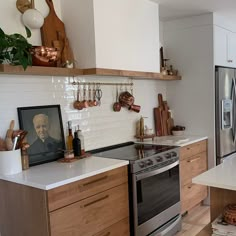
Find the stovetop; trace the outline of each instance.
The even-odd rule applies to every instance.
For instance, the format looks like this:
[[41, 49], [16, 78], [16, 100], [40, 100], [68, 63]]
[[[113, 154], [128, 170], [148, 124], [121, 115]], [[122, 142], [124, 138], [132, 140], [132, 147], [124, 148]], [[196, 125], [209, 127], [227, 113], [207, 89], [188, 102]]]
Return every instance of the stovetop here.
[[132, 172], [136, 172], [152, 167], [163, 167], [163, 165], [167, 165], [174, 162], [178, 159], [178, 147], [174, 146], [163, 145], [141, 144], [139, 143], [130, 142], [107, 147], [91, 151], [96, 156], [115, 159], [128, 160], [132, 166]]

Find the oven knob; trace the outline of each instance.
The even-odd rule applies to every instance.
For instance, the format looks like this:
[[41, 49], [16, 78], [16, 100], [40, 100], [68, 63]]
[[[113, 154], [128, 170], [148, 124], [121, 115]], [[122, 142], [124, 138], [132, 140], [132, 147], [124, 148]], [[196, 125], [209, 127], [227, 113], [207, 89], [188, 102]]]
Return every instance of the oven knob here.
[[167, 159], [171, 158], [171, 154], [170, 153], [166, 153], [165, 156]]
[[177, 155], [177, 153], [173, 151], [172, 153], [171, 151], [171, 156], [174, 157], [178, 156]]
[[149, 158], [146, 162], [147, 166], [153, 165], [153, 161], [150, 159]]
[[157, 162], [161, 162], [163, 159], [161, 156], [157, 156], [156, 159]]
[[139, 166], [142, 168], [146, 166], [146, 163], [142, 161], [143, 162], [139, 162]]

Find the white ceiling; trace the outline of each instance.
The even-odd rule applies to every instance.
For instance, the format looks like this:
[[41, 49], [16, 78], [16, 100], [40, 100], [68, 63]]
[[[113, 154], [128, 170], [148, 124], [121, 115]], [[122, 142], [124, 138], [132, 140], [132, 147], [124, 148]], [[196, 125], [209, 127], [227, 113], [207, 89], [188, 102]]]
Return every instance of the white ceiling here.
[[217, 12], [221, 14], [223, 16], [227, 16], [228, 19], [236, 22], [236, 0], [151, 0], [158, 3], [159, 3], [160, 11], [160, 18], [162, 21], [179, 18], [184, 16], [197, 15], [209, 12]]

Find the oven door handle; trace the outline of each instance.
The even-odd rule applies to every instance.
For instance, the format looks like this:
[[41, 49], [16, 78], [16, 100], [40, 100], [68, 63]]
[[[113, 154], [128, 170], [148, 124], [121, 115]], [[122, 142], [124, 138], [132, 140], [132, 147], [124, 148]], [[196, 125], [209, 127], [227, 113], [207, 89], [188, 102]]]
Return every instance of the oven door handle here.
[[169, 165], [162, 168], [153, 170], [149, 172], [138, 174], [136, 176], [136, 181], [137, 181], [153, 176], [164, 172], [171, 169], [179, 164], [179, 160], [177, 160], [177, 161]]

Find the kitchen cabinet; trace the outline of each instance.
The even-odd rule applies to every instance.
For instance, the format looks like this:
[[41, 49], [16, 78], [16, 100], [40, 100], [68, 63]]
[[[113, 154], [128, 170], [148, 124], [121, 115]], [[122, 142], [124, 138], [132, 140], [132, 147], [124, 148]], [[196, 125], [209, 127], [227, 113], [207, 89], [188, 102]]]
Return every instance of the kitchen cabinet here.
[[215, 61], [215, 65], [231, 67], [236, 67], [236, 37], [235, 33], [225, 29], [218, 26], [214, 26], [214, 51], [215, 55], [214, 57]]
[[180, 148], [180, 172], [181, 194], [181, 212], [182, 214], [189, 210], [199, 203], [207, 197], [207, 187], [195, 184], [192, 183], [192, 178], [207, 170], [207, 141], [203, 140]]
[[129, 216], [128, 193], [128, 188], [127, 167], [125, 166], [90, 177], [49, 190], [43, 190], [1, 180], [0, 182], [1, 196], [0, 228], [1, 232], [1, 236], [17, 236], [21, 235], [28, 236], [52, 236], [69, 235], [73, 236], [82, 235], [84, 236], [89, 235], [103, 236], [104, 235], [119, 235], [120, 231], [124, 236], [129, 234]]
[[122, 70], [146, 72], [152, 72], [156, 73], [160, 71], [159, 52], [159, 19], [158, 4], [151, 1], [141, 0], [102, 0], [98, 1], [92, 0], [85, 1], [81, 0], [71, 0], [69, 5], [66, 1], [61, 1], [62, 16], [64, 24], [65, 22], [67, 35], [76, 58], [78, 67], [84, 69], [89, 69], [93, 68]]

